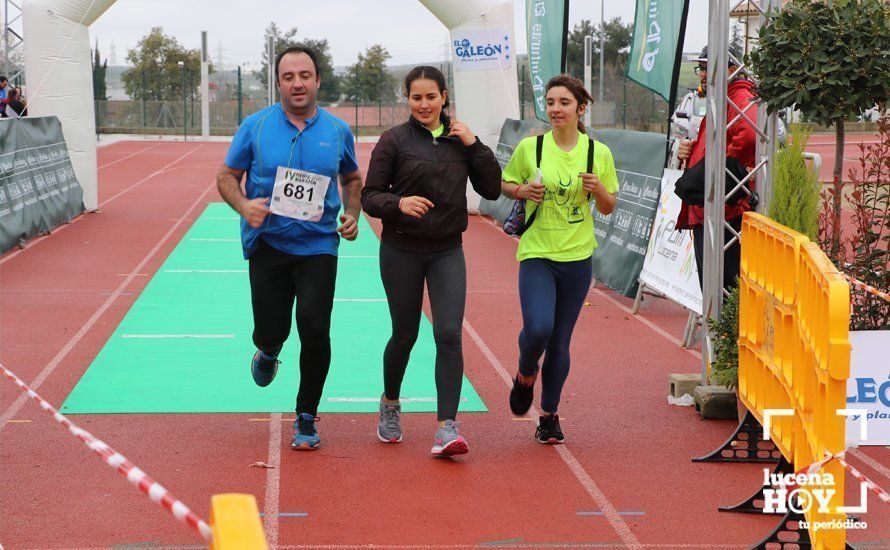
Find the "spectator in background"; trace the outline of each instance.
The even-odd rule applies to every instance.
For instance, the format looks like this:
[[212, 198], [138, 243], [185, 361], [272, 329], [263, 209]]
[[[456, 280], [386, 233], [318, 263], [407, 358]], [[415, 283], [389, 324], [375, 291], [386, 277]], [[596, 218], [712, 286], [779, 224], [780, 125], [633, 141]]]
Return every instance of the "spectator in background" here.
[[6, 101], [8, 93], [8, 80], [6, 76], [0, 76], [0, 116], [7, 117], [6, 112]]
[[[735, 159], [744, 169], [751, 170], [755, 162], [756, 133], [754, 125], [741, 118], [726, 130], [726, 155], [728, 159]], [[691, 204], [684, 201], [676, 225], [677, 230], [691, 229], [700, 285], [703, 285], [704, 204]], [[738, 66], [730, 57], [726, 71], [731, 78], [728, 84], [727, 99], [743, 110], [752, 102], [756, 101], [754, 83], [741, 73], [732, 78]], [[678, 157], [685, 162], [687, 170], [704, 161], [706, 146], [706, 121], [703, 117], [697, 140], [682, 140], [678, 149]], [[740, 244], [736, 242], [725, 251], [723, 287], [728, 288], [735, 286], [740, 264]], [[726, 220], [737, 232], [741, 230], [742, 215], [755, 207], [748, 195], [738, 201], [728, 201], [724, 208]], [[702, 90], [707, 93], [708, 52], [706, 46], [699, 57], [695, 72], [699, 76]], [[727, 124], [737, 117], [739, 112], [728, 103], [726, 109]], [[757, 109], [752, 107], [745, 112], [755, 125], [757, 121]], [[736, 59], [742, 59], [742, 51], [731, 45], [728, 51]], [[729, 230], [724, 228], [724, 242], [728, 244], [735, 235]], [[749, 180], [748, 187], [754, 192], [754, 182]]]
[[3, 102], [5, 106], [5, 116], [8, 118], [19, 118], [27, 115], [27, 110], [26, 106], [21, 99], [17, 89], [13, 89], [8, 92], [7, 98]]

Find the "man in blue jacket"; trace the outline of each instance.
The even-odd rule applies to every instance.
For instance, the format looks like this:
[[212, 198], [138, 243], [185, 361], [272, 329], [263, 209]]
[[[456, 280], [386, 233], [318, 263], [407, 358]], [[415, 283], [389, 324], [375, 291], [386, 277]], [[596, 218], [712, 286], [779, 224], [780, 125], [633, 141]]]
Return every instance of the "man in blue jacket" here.
[[[236, 133], [216, 180], [221, 197], [241, 215], [241, 237], [244, 256], [248, 261], [254, 323], [253, 340], [257, 348], [250, 365], [254, 381], [262, 387], [271, 383], [277, 373], [278, 356], [291, 328], [291, 316], [296, 298], [296, 319], [300, 342], [300, 385], [297, 397], [295, 429], [292, 447], [301, 450], [316, 450], [321, 442], [316, 427], [316, 414], [331, 361], [330, 324], [337, 267], [337, 254], [340, 237], [353, 241], [357, 237], [362, 179], [357, 163], [349, 125], [318, 107], [316, 101], [321, 80], [316, 54], [308, 48], [294, 47], [281, 52], [275, 60], [276, 78], [281, 101], [246, 118]], [[338, 180], [343, 193], [342, 214]], [[240, 182], [246, 172], [244, 191]]]

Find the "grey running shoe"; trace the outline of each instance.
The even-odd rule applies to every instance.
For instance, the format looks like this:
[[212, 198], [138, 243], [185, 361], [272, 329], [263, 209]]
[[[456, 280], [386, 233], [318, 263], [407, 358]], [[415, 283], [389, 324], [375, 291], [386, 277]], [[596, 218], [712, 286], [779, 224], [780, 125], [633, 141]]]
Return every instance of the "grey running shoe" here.
[[447, 420], [444, 426], [438, 428], [435, 434], [434, 445], [431, 450], [432, 455], [438, 457], [446, 457], [468, 453], [468, 446], [466, 441], [458, 432], [458, 424], [452, 420]]
[[378, 438], [385, 443], [397, 443], [402, 441], [402, 433], [400, 421], [400, 415], [401, 409], [400, 405], [391, 405], [380, 402], [380, 414], [377, 429]]

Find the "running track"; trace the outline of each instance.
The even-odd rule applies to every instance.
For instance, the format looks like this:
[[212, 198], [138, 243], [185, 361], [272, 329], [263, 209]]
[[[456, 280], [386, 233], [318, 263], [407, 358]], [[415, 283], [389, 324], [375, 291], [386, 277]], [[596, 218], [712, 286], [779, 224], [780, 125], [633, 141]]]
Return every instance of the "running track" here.
[[[516, 364], [519, 315], [515, 243], [484, 218], [472, 217], [465, 239], [469, 288], [464, 341], [467, 375], [492, 412], [460, 417], [472, 451], [455, 462], [428, 458], [434, 415], [404, 415], [405, 443], [391, 447], [376, 441], [374, 415], [325, 414], [320, 425], [325, 447], [317, 453], [293, 453], [289, 448], [291, 415], [93, 415], [74, 418], [86, 429], [110, 443], [208, 520], [209, 496], [223, 492], [252, 492], [266, 515], [268, 539], [279, 548], [357, 548], [363, 546], [454, 548], [470, 547], [741, 548], [758, 540], [777, 522], [773, 517], [720, 514], [715, 507], [746, 498], [763, 476], [759, 465], [694, 464], [688, 459], [711, 450], [731, 432], [734, 421], [701, 421], [691, 409], [666, 405], [668, 373], [699, 371], [698, 354], [676, 346], [686, 315], [667, 302], [649, 301], [638, 318], [629, 314], [630, 301], [599, 288], [592, 290], [575, 332], [572, 370], [561, 407], [568, 444], [549, 448], [532, 442], [533, 421], [513, 418], [507, 406], [508, 380]], [[208, 201], [219, 201], [213, 179], [227, 145], [218, 143], [121, 142], [99, 150], [100, 210], [0, 258], [0, 360], [56, 406], [63, 401], [142, 290]], [[200, 541], [122, 480], [31, 402], [24, 403], [14, 386], [2, 380], [0, 397], [0, 542], [7, 548], [200, 548]], [[849, 534], [868, 548], [890, 548], [890, 509], [872, 499], [868, 531]], [[890, 483], [890, 451], [872, 447], [851, 462], [886, 488]], [[362, 167], [367, 167], [370, 145], [359, 148]], [[259, 460], [277, 467], [270, 470], [249, 467]]]
[[[822, 163], [819, 175], [819, 181], [825, 183], [833, 182], [833, 173], [835, 165], [835, 134], [812, 134], [807, 143], [806, 151], [820, 155]], [[851, 182], [850, 173], [851, 168], [857, 174], [862, 174], [859, 166], [860, 150], [860, 144], [870, 145], [878, 140], [878, 134], [860, 133], [853, 132], [845, 134], [844, 151], [844, 165], [842, 171], [842, 179], [846, 182]]]

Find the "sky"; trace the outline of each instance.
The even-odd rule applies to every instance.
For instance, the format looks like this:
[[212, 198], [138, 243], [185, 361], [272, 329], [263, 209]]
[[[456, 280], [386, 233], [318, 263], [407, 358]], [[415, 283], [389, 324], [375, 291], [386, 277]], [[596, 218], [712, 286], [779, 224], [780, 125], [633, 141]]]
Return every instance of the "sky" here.
[[[208, 43], [212, 61], [217, 62], [221, 52], [224, 65], [258, 65], [263, 49], [263, 32], [273, 19], [281, 29], [297, 28], [299, 37], [328, 39], [335, 67], [354, 64], [358, 53], [375, 44], [382, 44], [392, 56], [390, 63], [394, 65], [439, 61], [447, 58], [448, 31], [418, 0], [252, 0], [237, 2], [228, 0], [118, 0], [90, 29], [92, 44], [98, 41], [101, 54], [120, 65], [126, 64], [126, 55], [153, 26], [158, 26], [188, 48], [199, 48], [202, 29], [208, 31]], [[630, 24], [634, 17], [635, 3], [631, 0], [570, 0], [569, 28], [584, 18], [598, 23], [603, 1], [605, 20], [617, 17]], [[707, 41], [708, 0], [691, 0], [684, 51], [698, 51]], [[525, 53], [525, 29], [524, 0], [515, 0], [516, 41], [520, 53]], [[112, 60], [111, 44], [116, 51]]]

